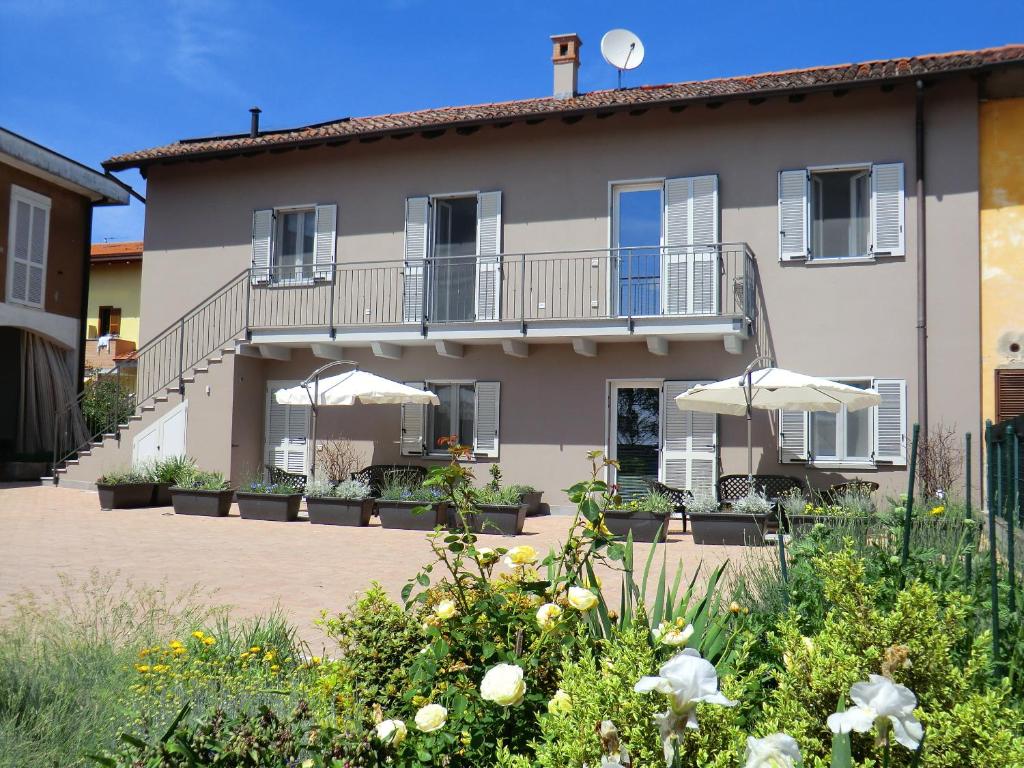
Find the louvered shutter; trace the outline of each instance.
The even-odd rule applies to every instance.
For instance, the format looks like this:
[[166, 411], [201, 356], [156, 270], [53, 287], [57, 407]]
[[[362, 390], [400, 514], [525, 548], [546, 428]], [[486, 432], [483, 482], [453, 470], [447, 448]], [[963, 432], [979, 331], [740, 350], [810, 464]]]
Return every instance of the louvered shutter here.
[[779, 414], [779, 459], [781, 463], [807, 462], [809, 456], [808, 439], [808, 413], [804, 411], [795, 411], [781, 410]]
[[307, 474], [308, 460], [308, 442], [310, 422], [310, 406], [284, 405], [277, 402], [274, 396], [277, 386], [268, 388], [268, 400], [266, 412], [266, 444], [267, 464], [293, 474]]
[[778, 211], [779, 225], [779, 258], [783, 261], [808, 258], [810, 252], [808, 200], [809, 175], [806, 169], [779, 171]]
[[874, 459], [876, 463], [895, 464], [902, 465], [906, 464], [906, 422], [907, 418], [906, 407], [906, 384], [904, 380], [888, 379], [874, 379], [873, 387], [881, 397], [881, 403], [874, 408], [875, 416], [874, 440], [875, 444]]
[[877, 256], [889, 255], [894, 256], [905, 256], [904, 218], [905, 206], [904, 164], [900, 163], [872, 165], [871, 201], [872, 253]]
[[272, 256], [273, 234], [275, 215], [273, 209], [262, 209], [253, 211], [252, 234], [252, 266], [251, 279], [254, 284], [265, 283], [270, 280], [270, 269]]
[[[425, 444], [426, 406], [417, 404], [401, 404], [401, 426], [400, 449], [401, 454], [405, 456], [422, 456], [426, 451]], [[426, 390], [425, 382], [405, 382], [406, 385], [421, 390]]]
[[474, 454], [497, 458], [499, 453], [499, 416], [500, 382], [477, 382], [475, 386], [476, 393], [475, 402], [474, 427]]
[[996, 419], [997, 423], [1024, 415], [1024, 369], [995, 369], [995, 397]]
[[717, 313], [718, 279], [718, 248], [709, 246], [719, 243], [718, 179], [716, 175], [694, 177], [666, 179], [664, 186], [664, 235], [665, 251], [663, 259], [663, 311], [667, 314], [713, 314]]
[[679, 410], [674, 398], [704, 381], [668, 381], [663, 384], [662, 405], [661, 481], [671, 487], [688, 489], [696, 495], [714, 496], [718, 469], [717, 442], [717, 416], [713, 414]]
[[316, 279], [331, 279], [333, 275], [333, 266], [336, 254], [337, 228], [337, 204], [332, 204], [316, 205], [315, 212], [315, 230], [314, 253], [315, 275]]
[[476, 308], [476, 320], [498, 320], [500, 316], [500, 292], [501, 270], [500, 260], [502, 235], [501, 200], [501, 191], [478, 193], [477, 214], [478, 218], [477, 235]]
[[11, 207], [10, 245], [9, 250], [11, 259], [9, 297], [13, 301], [39, 307], [44, 305], [45, 277], [47, 256], [50, 204], [49, 198], [12, 186]]
[[421, 322], [424, 314], [426, 260], [428, 255], [429, 231], [430, 199], [425, 196], [406, 199], [405, 228], [403, 314], [404, 322]]

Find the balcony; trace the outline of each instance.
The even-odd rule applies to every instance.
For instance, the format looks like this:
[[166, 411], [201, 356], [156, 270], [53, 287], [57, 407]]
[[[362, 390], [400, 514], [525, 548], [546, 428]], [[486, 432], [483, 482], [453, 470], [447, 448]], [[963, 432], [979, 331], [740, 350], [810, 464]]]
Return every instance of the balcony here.
[[246, 322], [253, 343], [291, 345], [332, 342], [340, 346], [373, 346], [375, 353], [404, 346], [436, 344], [441, 352], [446, 344], [502, 343], [511, 354], [524, 342], [569, 342], [584, 355], [598, 342], [646, 340], [652, 352], [664, 354], [669, 340], [720, 340], [730, 352], [740, 353], [743, 341], [751, 336], [757, 312], [757, 264], [752, 250], [744, 243], [683, 247], [654, 247], [447, 257], [413, 261], [346, 261], [333, 264], [303, 264], [250, 270]]

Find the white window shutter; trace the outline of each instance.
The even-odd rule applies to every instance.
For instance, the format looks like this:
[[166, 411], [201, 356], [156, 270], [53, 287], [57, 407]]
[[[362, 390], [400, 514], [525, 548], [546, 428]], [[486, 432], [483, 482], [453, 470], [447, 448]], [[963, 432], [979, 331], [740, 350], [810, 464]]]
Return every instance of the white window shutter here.
[[267, 464], [293, 474], [308, 474], [308, 442], [310, 423], [310, 406], [287, 405], [279, 404], [274, 396], [274, 388], [268, 388], [268, 397], [266, 413], [266, 432]]
[[873, 165], [871, 175], [871, 203], [872, 253], [877, 256], [889, 255], [894, 256], [905, 256], [905, 245], [904, 226], [905, 206], [904, 163], [885, 164]]
[[667, 485], [674, 488], [687, 489], [697, 495], [715, 496], [718, 468], [717, 443], [717, 415], [679, 410], [674, 398], [704, 381], [665, 381], [662, 391], [662, 421], [661, 480]]
[[316, 205], [315, 214], [314, 263], [316, 267], [316, 279], [330, 279], [333, 274], [332, 266], [335, 262], [337, 235], [337, 204], [332, 204]]
[[666, 179], [664, 183], [664, 238], [665, 250], [663, 260], [663, 311], [667, 314], [713, 314], [717, 312], [718, 261], [717, 248], [705, 247], [719, 242], [718, 175], [706, 175], [694, 177]]
[[403, 322], [421, 322], [424, 313], [426, 266], [429, 244], [429, 233], [430, 199], [426, 197], [415, 197], [406, 199], [405, 216], [404, 285], [403, 302]]
[[809, 452], [808, 443], [808, 414], [804, 411], [795, 411], [781, 410], [779, 414], [779, 457], [780, 463], [795, 463], [808, 461]]
[[[426, 421], [426, 406], [418, 404], [407, 404], [401, 405], [401, 424], [400, 453], [404, 456], [421, 456], [427, 451], [424, 444]], [[421, 390], [425, 390], [427, 385], [423, 382], [405, 382], [406, 385]]]
[[8, 296], [11, 301], [43, 308], [45, 295], [45, 276], [47, 260], [50, 205], [50, 198], [12, 185], [9, 236], [10, 263]]
[[500, 289], [501, 275], [500, 258], [502, 242], [501, 191], [479, 193], [477, 199], [477, 214], [478, 218], [477, 233], [476, 306], [476, 320], [498, 320], [500, 315]]
[[779, 172], [778, 211], [779, 225], [779, 259], [784, 261], [808, 258], [810, 250], [809, 198], [808, 190], [809, 175], [806, 169], [784, 170]]
[[500, 382], [477, 382], [475, 386], [476, 392], [474, 422], [474, 454], [497, 458], [499, 453], [499, 422], [500, 400]]
[[876, 463], [906, 465], [907, 420], [906, 385], [905, 380], [887, 379], [874, 379], [873, 387], [881, 397], [881, 403], [875, 407], [875, 427], [874, 431], [875, 443], [874, 458]]
[[251, 279], [254, 284], [268, 282], [270, 278], [270, 270], [272, 255], [273, 234], [275, 215], [272, 209], [253, 210], [252, 235], [252, 268]]

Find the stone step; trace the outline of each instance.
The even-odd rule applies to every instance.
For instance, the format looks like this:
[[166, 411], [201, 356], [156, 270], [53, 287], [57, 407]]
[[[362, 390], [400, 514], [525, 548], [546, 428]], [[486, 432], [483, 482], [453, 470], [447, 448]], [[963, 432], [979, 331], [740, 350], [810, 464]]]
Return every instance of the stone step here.
[[141, 410], [144, 412], [150, 412], [155, 411], [155, 404], [148, 403], [141, 406]]
[[165, 393], [165, 395], [158, 395], [153, 398], [154, 402], [159, 403], [163, 403], [168, 402], [168, 397]]
[[109, 439], [113, 439], [117, 437], [117, 433], [104, 433], [102, 436], [104, 440]]
[[79, 459], [68, 459], [66, 463], [73, 466], [75, 465], [79, 465], [80, 463]]

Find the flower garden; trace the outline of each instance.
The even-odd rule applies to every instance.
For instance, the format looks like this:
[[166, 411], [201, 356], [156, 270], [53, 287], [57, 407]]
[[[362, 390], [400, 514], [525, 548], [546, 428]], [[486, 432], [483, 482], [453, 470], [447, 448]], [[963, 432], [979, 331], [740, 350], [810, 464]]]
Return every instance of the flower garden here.
[[[988, 554], [965, 507], [951, 498], [877, 503], [871, 511], [834, 504], [826, 519], [795, 532], [781, 560], [774, 546], [683, 583], [666, 565], [656, 545], [644, 562], [635, 561], [632, 539], [613, 536], [602, 516], [623, 503], [601, 479], [607, 459], [592, 453], [589, 478], [567, 489], [578, 511], [559, 549], [483, 547], [471, 529], [427, 533], [433, 555], [395, 601], [374, 584], [346, 609], [320, 617], [326, 652], [314, 653], [277, 617], [235, 625], [212, 617], [192, 600], [164, 606], [97, 588], [87, 618], [26, 608], [0, 628], [0, 765], [103, 765], [118, 768], [217, 766], [303, 768], [402, 766], [493, 766], [497, 768], [655, 766], [778, 768], [1024, 766], [1024, 631], [1016, 609], [1024, 599], [999, 558], [993, 579]], [[464, 517], [483, 502], [457, 445], [451, 464], [432, 470], [426, 485]], [[610, 604], [605, 589], [610, 568], [621, 582], [621, 598]]]

